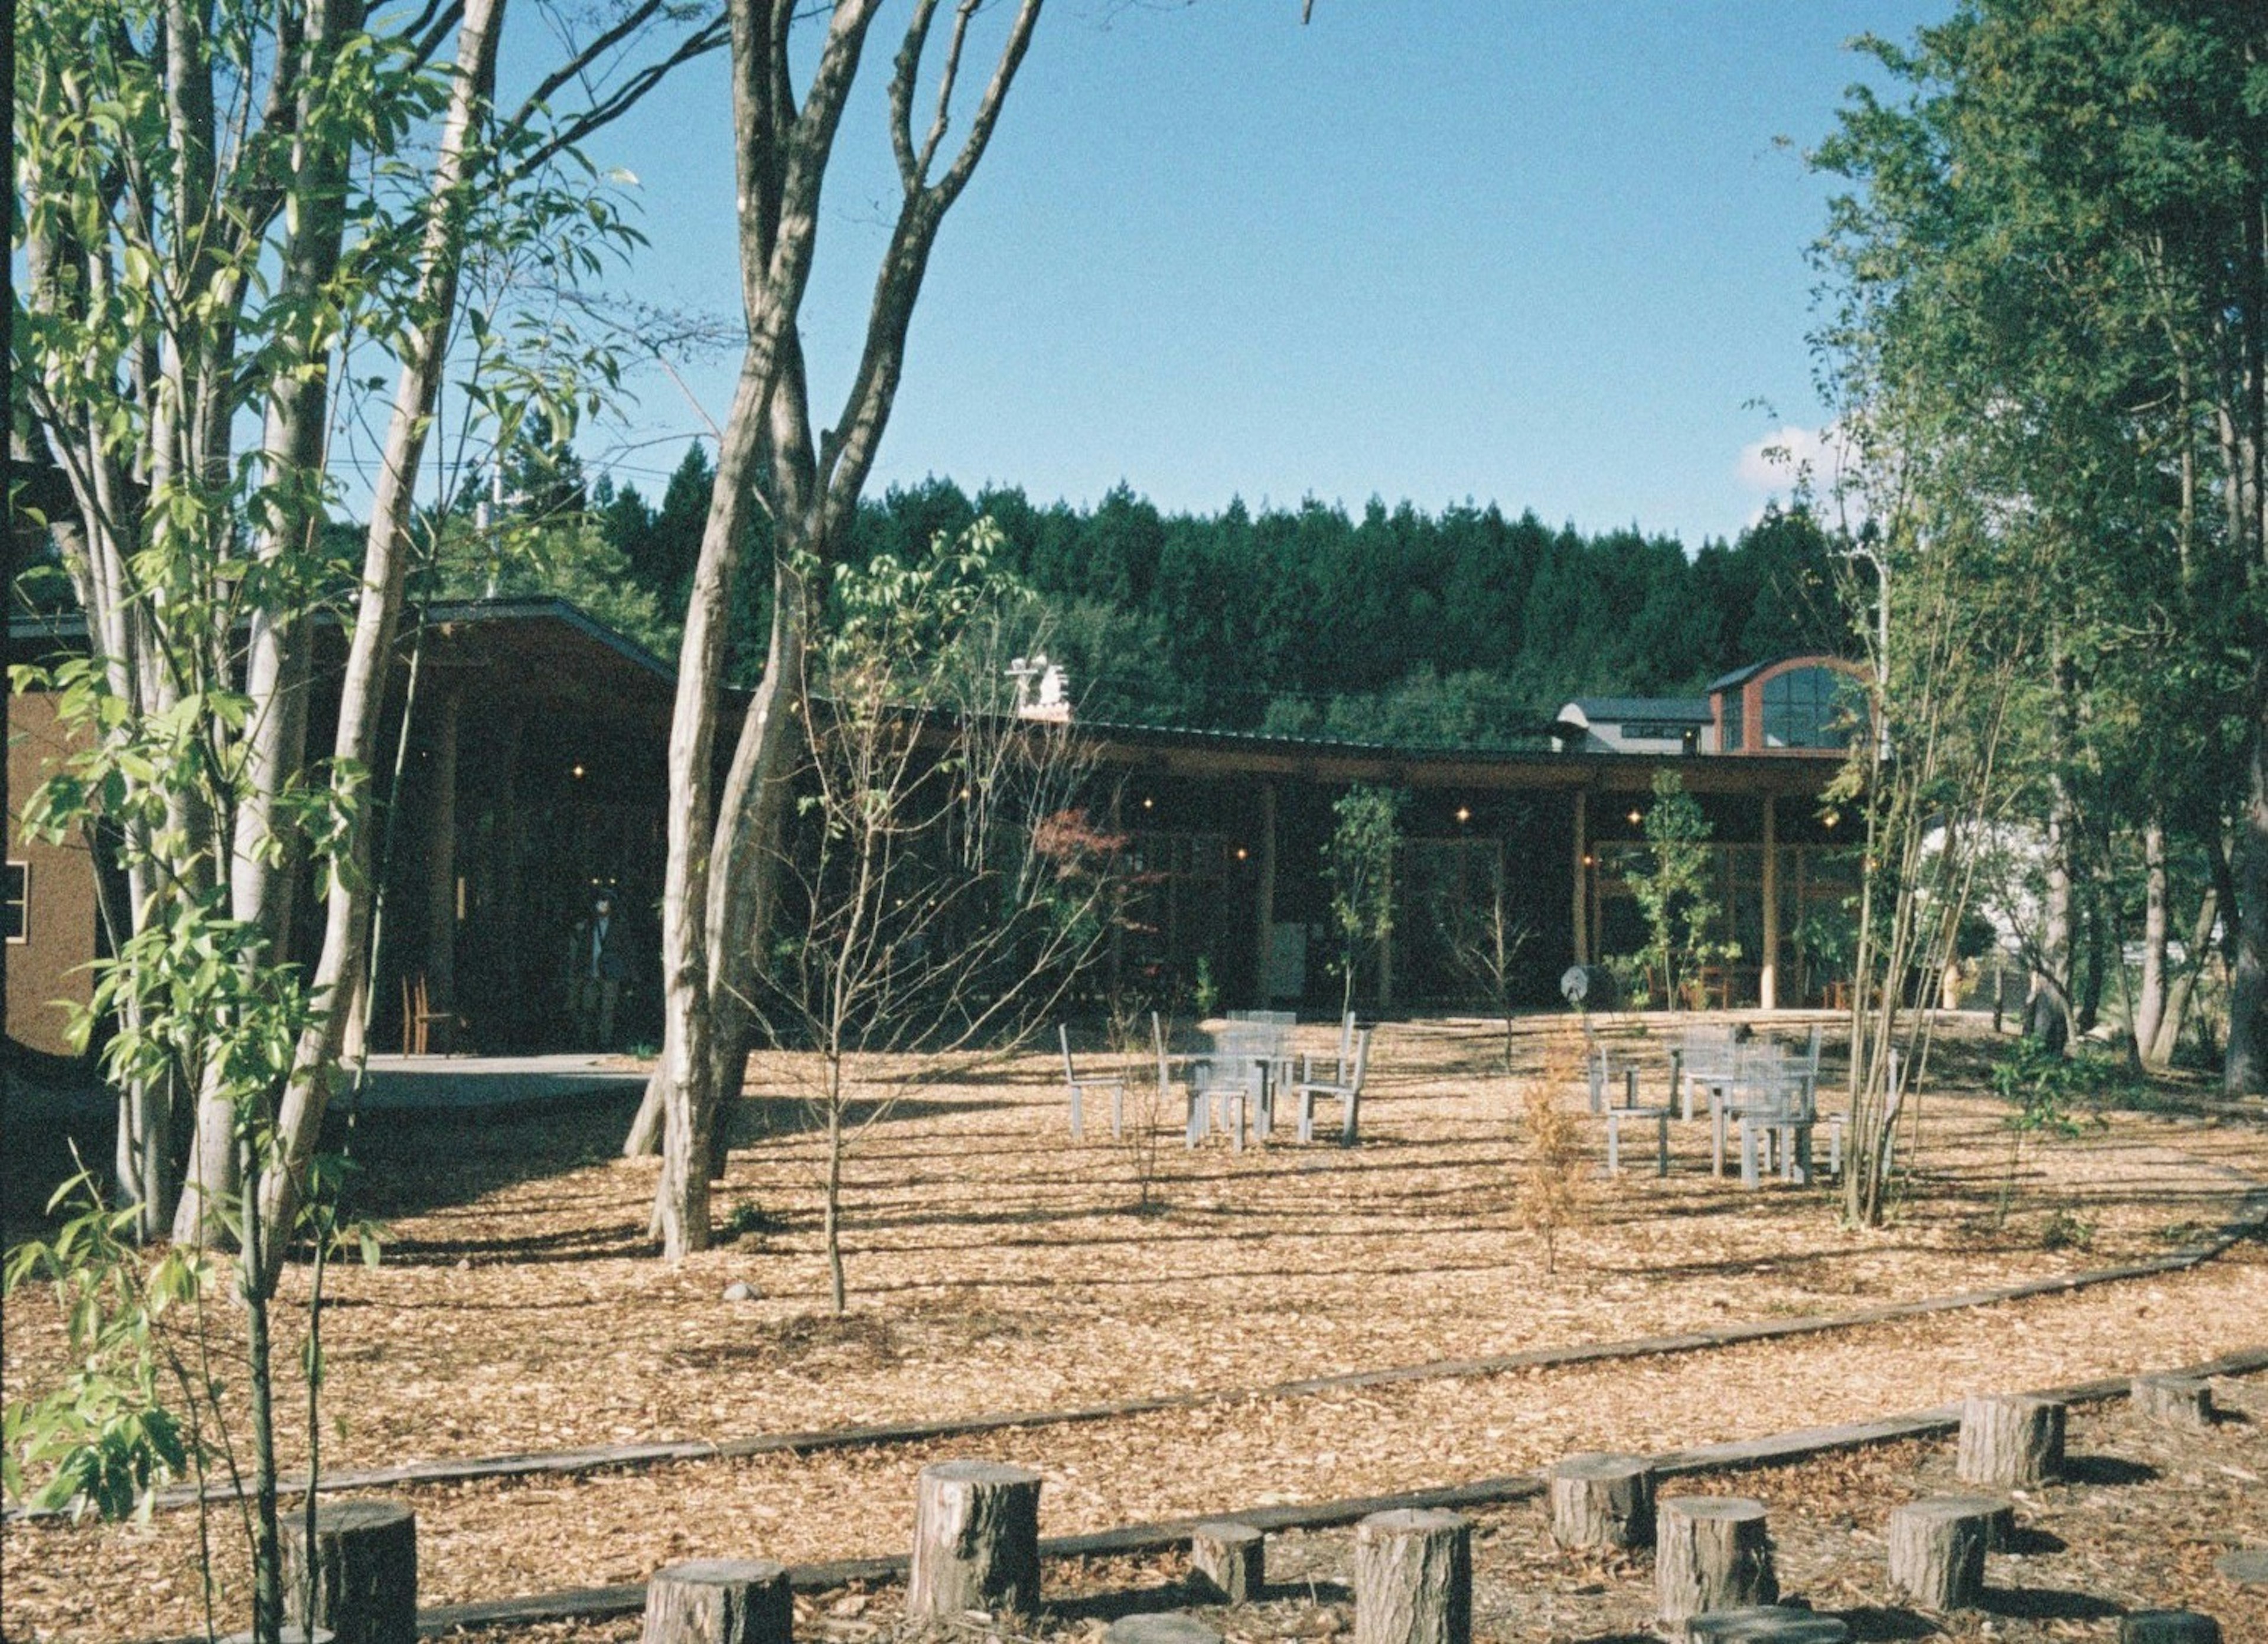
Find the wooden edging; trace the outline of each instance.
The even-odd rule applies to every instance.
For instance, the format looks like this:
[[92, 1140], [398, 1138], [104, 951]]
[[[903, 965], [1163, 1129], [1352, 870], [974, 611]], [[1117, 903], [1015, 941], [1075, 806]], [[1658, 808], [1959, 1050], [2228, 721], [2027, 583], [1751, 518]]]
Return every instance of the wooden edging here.
[[[2146, 1261], [1945, 1295], [1884, 1304], [1828, 1317], [1741, 1323], [1637, 1339], [1530, 1349], [1480, 1357], [1442, 1360], [1244, 1387], [1149, 1396], [1076, 1406], [980, 1413], [963, 1417], [758, 1435], [726, 1441], [694, 1440], [517, 1453], [324, 1472], [317, 1487], [325, 1493], [537, 1476], [558, 1476], [766, 1455], [800, 1455], [974, 1436], [998, 1431], [1087, 1423], [1222, 1405], [1307, 1397], [1425, 1381], [1479, 1377], [1523, 1369], [1565, 1368], [1616, 1360], [1665, 1356], [1850, 1329], [1946, 1312], [1981, 1308], [2189, 1270], [2213, 1259], [2268, 1222], [2268, 1186], [2254, 1184], [2235, 1215], [2206, 1242]], [[235, 1497], [233, 1487], [217, 1484], [202, 1491], [182, 1486], [155, 1493], [153, 1505], [163, 1510]], [[62, 1509], [8, 1508], [7, 1518], [60, 1516]], [[306, 1488], [304, 1474], [279, 1481], [279, 1492], [292, 1495]]]
[[[1539, 1496], [1545, 1486], [1542, 1474], [1524, 1473], [1432, 1488], [1308, 1504], [1255, 1508], [1130, 1525], [1083, 1535], [1042, 1539], [1042, 1557], [1054, 1560], [1156, 1554], [1182, 1549], [1200, 1522], [1236, 1522], [1270, 1532], [1338, 1528], [1380, 1511], [1399, 1508], [1451, 1509], [1496, 1505]], [[1824, 1454], [1917, 1438], [1939, 1437], [1958, 1430], [1961, 1406], [1956, 1403], [1867, 1420], [1658, 1453], [1646, 1458], [1657, 1472], [1674, 1477], [1793, 1464]], [[644, 1609], [644, 1584], [630, 1584], [432, 1608], [418, 1612], [420, 1635], [438, 1636], [463, 1628], [512, 1626], [630, 1615]], [[797, 1591], [828, 1590], [854, 1582], [877, 1583], [902, 1579], [908, 1560], [903, 1554], [790, 1566], [790, 1583]], [[2033, 1395], [2073, 1404], [2102, 1402], [2126, 1396], [2132, 1378], [2122, 1376], [2042, 1390]], [[2247, 1349], [2174, 1373], [2196, 1377], [2252, 1374], [2268, 1369], [2268, 1346]]]

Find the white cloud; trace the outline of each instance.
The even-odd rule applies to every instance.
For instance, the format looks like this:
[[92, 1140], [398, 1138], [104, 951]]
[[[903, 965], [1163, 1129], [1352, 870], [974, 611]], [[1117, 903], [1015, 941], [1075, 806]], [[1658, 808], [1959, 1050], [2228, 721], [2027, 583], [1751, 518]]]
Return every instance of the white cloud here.
[[1849, 450], [1837, 425], [1831, 423], [1819, 429], [1787, 424], [1746, 446], [1740, 454], [1735, 471], [1742, 486], [1751, 491], [1778, 495], [1791, 494], [1803, 480], [1815, 495], [1831, 493], [1842, 477]]

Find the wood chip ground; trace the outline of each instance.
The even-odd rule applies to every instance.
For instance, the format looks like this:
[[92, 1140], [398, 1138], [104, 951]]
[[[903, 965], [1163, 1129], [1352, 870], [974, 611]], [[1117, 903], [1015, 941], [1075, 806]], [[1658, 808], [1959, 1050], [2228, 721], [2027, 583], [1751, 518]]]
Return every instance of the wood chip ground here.
[[[880, 1119], [850, 1160], [849, 1317], [825, 1317], [812, 1140], [788, 1068], [756, 1068], [719, 1209], [756, 1204], [778, 1227], [669, 1268], [644, 1244], [654, 1167], [612, 1159], [628, 1111], [617, 1102], [552, 1108], [505, 1121], [364, 1120], [367, 1202], [393, 1229], [382, 1266], [333, 1273], [327, 1466], [668, 1438], [702, 1438], [1071, 1405], [1852, 1309], [2164, 1255], [2227, 1221], [2268, 1172], [2268, 1129], [2167, 1091], [2167, 1112], [2110, 1113], [2073, 1142], [2027, 1142], [2002, 1222], [2011, 1135], [1981, 1090], [1983, 1046], [1960, 1046], [1926, 1105], [1911, 1187], [1881, 1232], [1842, 1229], [1823, 1190], [1743, 1191], [1709, 1176], [1705, 1125], [1675, 1128], [1672, 1175], [1594, 1181], [1583, 1224], [1562, 1235], [1556, 1274], [1513, 1220], [1517, 1089], [1562, 1024], [1526, 1030], [1516, 1077], [1492, 1070], [1494, 1042], [1480, 1024], [1432, 1022], [1383, 1031], [1361, 1148], [1162, 1149], [1153, 1210], [1140, 1212], [1125, 1152], [1069, 1141], [1059, 1077], [1042, 1057], [932, 1088]], [[2268, 1251], [2252, 1242], [2193, 1272], [1975, 1311], [1691, 1354], [1248, 1402], [961, 1440], [534, 1481], [415, 1489], [427, 1604], [630, 1581], [687, 1556], [766, 1556], [797, 1562], [902, 1550], [917, 1466], [944, 1455], [984, 1454], [1042, 1470], [1046, 1533], [1501, 1475], [1578, 1449], [1658, 1450], [1914, 1408], [1982, 1388], [2040, 1385], [2214, 1357], [2268, 1338]], [[145, 1528], [16, 1523], [6, 1527], [0, 1627], [9, 1638], [132, 1639], [198, 1630], [195, 1513], [171, 1512]], [[58, 1373], [61, 1341], [50, 1303], [27, 1293], [10, 1304], [4, 1371], [11, 1397]], [[241, 1610], [241, 1559], [228, 1520], [216, 1519], [225, 1617]], [[762, 1299], [718, 1299], [739, 1279]]]

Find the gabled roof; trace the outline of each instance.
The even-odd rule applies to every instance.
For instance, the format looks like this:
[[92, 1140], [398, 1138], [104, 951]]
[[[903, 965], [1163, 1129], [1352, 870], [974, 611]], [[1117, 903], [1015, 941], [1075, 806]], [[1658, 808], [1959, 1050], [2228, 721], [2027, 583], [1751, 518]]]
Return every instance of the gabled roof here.
[[1591, 723], [1654, 721], [1704, 724], [1714, 719], [1711, 703], [1703, 698], [1592, 697], [1576, 699], [1569, 705], [1580, 710]]

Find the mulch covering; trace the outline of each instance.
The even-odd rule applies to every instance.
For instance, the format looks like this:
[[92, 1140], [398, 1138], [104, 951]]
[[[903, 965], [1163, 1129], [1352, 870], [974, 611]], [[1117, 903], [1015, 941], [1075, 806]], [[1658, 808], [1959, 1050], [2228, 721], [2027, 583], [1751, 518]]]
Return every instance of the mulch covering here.
[[[1134, 1164], [1121, 1149], [1068, 1141], [1060, 1083], [1044, 1057], [926, 1090], [873, 1127], [850, 1162], [850, 1317], [826, 1318], [814, 1201], [817, 1149], [784, 1068], [755, 1068], [719, 1211], [749, 1201], [785, 1225], [666, 1268], [643, 1244], [654, 1167], [612, 1160], [626, 1107], [558, 1108], [511, 1120], [364, 1122], [365, 1204], [394, 1229], [381, 1268], [333, 1272], [326, 1466], [674, 1437], [706, 1437], [1085, 1403], [1763, 1318], [1806, 1317], [2164, 1254], [2228, 1219], [2268, 1169], [2268, 1132], [2247, 1119], [2117, 1115], [2075, 1142], [2027, 1143], [2010, 1218], [1995, 1218], [2010, 1144], [1998, 1109], [1974, 1094], [1932, 1095], [1911, 1188], [1881, 1233], [1841, 1229], [1823, 1192], [1778, 1186], [1756, 1195], [1708, 1175], [1705, 1126], [1678, 1127], [1670, 1178], [1635, 1172], [1594, 1185], [1585, 1222], [1562, 1235], [1557, 1274], [1513, 1219], [1516, 1083], [1491, 1071], [1495, 1043], [1477, 1026], [1428, 1023], [1381, 1033], [1361, 1148], [1161, 1149], [1152, 1212], [1137, 1210]], [[2268, 1310], [2268, 1259], [2250, 1244], [2196, 1272], [1988, 1310], [1708, 1353], [1163, 1413], [963, 1441], [415, 1491], [427, 1604], [636, 1580], [683, 1556], [756, 1552], [796, 1562], [902, 1549], [921, 1463], [980, 1450], [1045, 1472], [1047, 1533], [1508, 1473], [1577, 1448], [1661, 1449], [1920, 1406], [1978, 1386], [2029, 1386], [2210, 1357], [2259, 1342]], [[169, 1512], [147, 1529], [10, 1524], [0, 1622], [8, 1636], [119, 1639], [196, 1630], [195, 1514]], [[4, 1370], [11, 1392], [55, 1374], [59, 1341], [50, 1305], [28, 1294], [11, 1303]], [[241, 1615], [241, 1556], [226, 1515], [216, 1520], [225, 1618]], [[1981, 1083], [1974, 1052], [1948, 1066], [1955, 1090]], [[1558, 1024], [1522, 1033], [1526, 1075]], [[735, 1279], [757, 1287], [757, 1302], [718, 1300]]]

